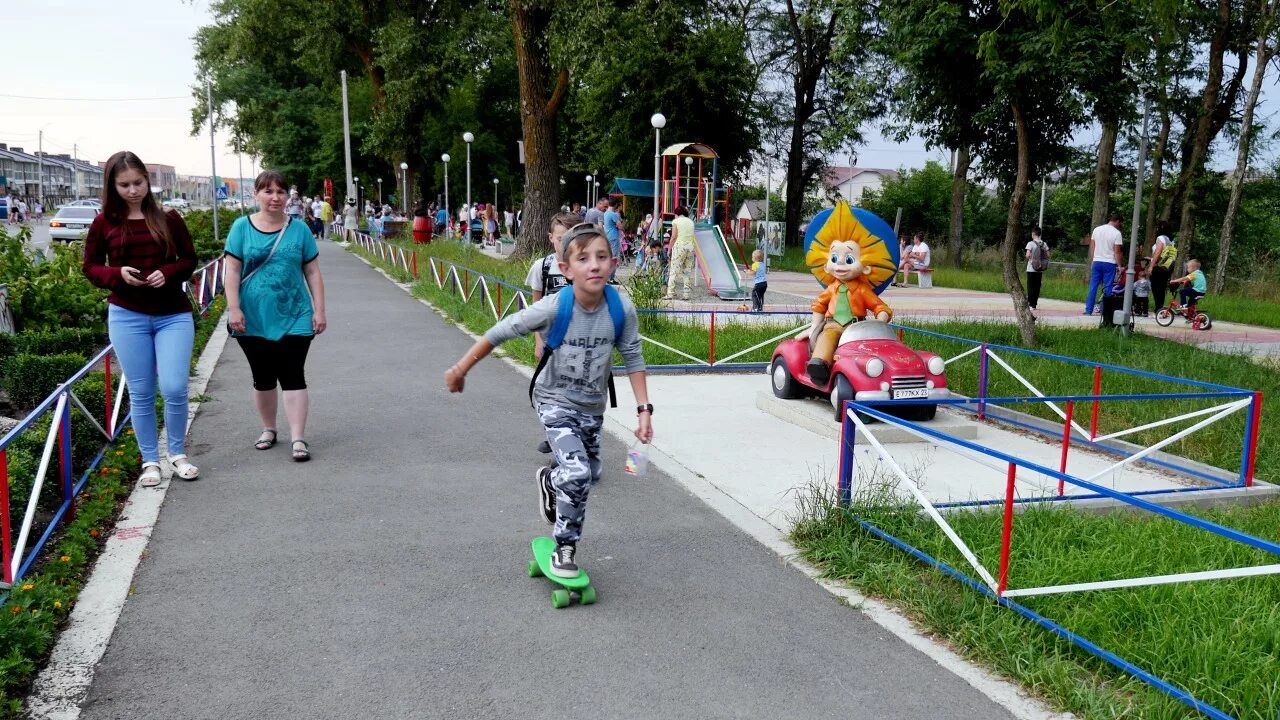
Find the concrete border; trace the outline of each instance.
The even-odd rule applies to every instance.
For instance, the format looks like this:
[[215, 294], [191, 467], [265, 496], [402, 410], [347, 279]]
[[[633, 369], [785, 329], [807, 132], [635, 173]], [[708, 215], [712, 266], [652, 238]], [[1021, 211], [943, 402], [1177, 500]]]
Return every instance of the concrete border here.
[[[804, 561], [785, 534], [710, 482], [651, 445], [648, 462], [671, 477], [736, 527], [777, 554], [786, 564], [805, 574], [839, 600], [862, 613], [878, 625], [958, 677], [1021, 720], [1067, 720], [1075, 715], [1055, 711], [1014, 682], [1003, 678], [961, 656], [950, 648], [921, 632], [909, 619], [888, 603], [864, 596], [856, 590], [824, 579], [820, 570]], [[465, 334], [475, 340], [479, 337], [454, 321], [443, 311], [427, 300], [413, 295], [412, 286], [396, 280], [385, 271], [358, 253], [353, 254]], [[625, 444], [634, 441], [633, 429], [606, 413], [604, 429]], [[494, 355], [525, 377], [532, 376], [532, 369], [496, 351]]]
[[[117, 523], [77, 600], [66, 627], [60, 634], [48, 663], [37, 677], [27, 700], [27, 716], [39, 720], [76, 720], [92, 683], [96, 667], [106, 650], [131, 589], [135, 571], [145, 551], [171, 481], [171, 469], [168, 463], [162, 463], [163, 482], [155, 488], [135, 486]], [[189, 395], [194, 398], [203, 394], [228, 338], [223, 313], [198, 360], [193, 377], [189, 380]], [[191, 401], [188, 416], [188, 433], [201, 404]], [[159, 441], [162, 448], [165, 441], [162, 435]]]

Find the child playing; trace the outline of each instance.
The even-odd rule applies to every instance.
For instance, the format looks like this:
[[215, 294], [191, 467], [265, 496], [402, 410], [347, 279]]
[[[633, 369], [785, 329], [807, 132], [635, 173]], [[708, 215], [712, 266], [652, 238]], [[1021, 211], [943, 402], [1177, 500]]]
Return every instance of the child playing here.
[[[622, 356], [637, 405], [638, 425], [634, 436], [646, 445], [653, 436], [651, 421], [653, 406], [649, 403], [635, 307], [626, 297], [618, 296], [625, 318], [620, 338], [615, 341], [615, 325], [605, 297], [606, 282], [617, 263], [607, 239], [597, 226], [583, 225], [572, 228], [562, 237], [558, 268], [572, 285], [574, 308], [562, 346], [553, 350], [544, 370], [537, 377], [531, 394], [556, 459], [556, 466], [536, 471], [541, 497], [540, 514], [553, 525], [557, 546], [551, 558], [551, 572], [560, 577], [576, 577], [580, 571], [573, 558], [581, 535], [589, 491], [601, 476], [600, 438], [615, 345]], [[444, 375], [449, 392], [463, 392], [466, 372], [505, 340], [550, 329], [556, 319], [560, 293], [546, 297], [495, 324]]]
[[751, 269], [754, 273], [754, 283], [752, 291], [752, 311], [764, 311], [764, 298], [767, 288], [767, 267], [764, 254], [760, 248], [753, 251]]
[[[547, 295], [553, 295], [570, 282], [561, 272], [559, 265], [559, 255], [561, 248], [561, 239], [570, 228], [580, 223], [581, 219], [574, 214], [561, 212], [552, 217], [548, 236], [553, 252], [534, 262], [531, 266], [524, 282], [532, 289], [532, 296], [535, 303]], [[535, 358], [540, 360], [543, 346], [543, 336], [538, 332], [535, 336]]]
[[1135, 315], [1145, 317], [1147, 316], [1149, 311], [1148, 302], [1151, 290], [1151, 281], [1147, 278], [1145, 269], [1140, 266], [1136, 269], [1136, 279], [1134, 285], [1134, 292], [1133, 311]]
[[1196, 302], [1205, 296], [1207, 288], [1207, 283], [1204, 273], [1200, 271], [1201, 265], [1198, 259], [1189, 259], [1186, 266], [1187, 274], [1170, 282], [1170, 286], [1182, 284], [1182, 288], [1180, 294], [1181, 304], [1187, 307], [1186, 322], [1190, 323], [1195, 314]]

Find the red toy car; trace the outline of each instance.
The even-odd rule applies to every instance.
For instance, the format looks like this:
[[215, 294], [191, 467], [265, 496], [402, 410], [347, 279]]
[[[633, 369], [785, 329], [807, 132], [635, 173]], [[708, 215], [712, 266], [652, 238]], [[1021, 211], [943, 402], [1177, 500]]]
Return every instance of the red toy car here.
[[[804, 370], [810, 358], [810, 346], [807, 336], [784, 341], [775, 350], [770, 370], [773, 390], [777, 397], [785, 399], [799, 398], [809, 394], [830, 396], [836, 422], [842, 422], [841, 410], [846, 400], [937, 399], [949, 397], [944, 362], [937, 354], [912, 350], [899, 340], [895, 331], [885, 321], [866, 320], [850, 324], [841, 334], [828, 382], [824, 385], [815, 385]], [[930, 420], [936, 415], [936, 404], [885, 406], [884, 411], [910, 420]]]

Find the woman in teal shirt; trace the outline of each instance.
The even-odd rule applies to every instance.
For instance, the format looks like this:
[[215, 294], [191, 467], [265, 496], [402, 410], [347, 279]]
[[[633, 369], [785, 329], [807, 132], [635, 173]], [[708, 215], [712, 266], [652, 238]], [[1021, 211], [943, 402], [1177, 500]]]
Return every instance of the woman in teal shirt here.
[[283, 175], [267, 170], [257, 177], [253, 187], [260, 211], [234, 221], [225, 245], [225, 285], [228, 308], [228, 325], [250, 364], [255, 392], [255, 404], [264, 428], [254, 447], [263, 451], [276, 445], [277, 383], [282, 391], [286, 416], [290, 427], [293, 459], [300, 462], [311, 459], [305, 431], [309, 403], [304, 368], [311, 340], [326, 329], [324, 290], [315, 239], [304, 223], [286, 216], [284, 209], [290, 195]]

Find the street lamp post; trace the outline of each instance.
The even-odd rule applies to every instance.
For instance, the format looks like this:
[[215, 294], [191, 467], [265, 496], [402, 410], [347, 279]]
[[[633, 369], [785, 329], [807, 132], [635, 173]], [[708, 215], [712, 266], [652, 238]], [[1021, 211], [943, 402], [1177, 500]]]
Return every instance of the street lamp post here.
[[591, 184], [593, 179], [592, 175], [588, 174], [585, 177], [587, 187], [586, 194], [586, 200], [587, 210], [589, 210], [592, 205], [591, 198]]
[[[688, 186], [690, 190], [695, 192], [688, 193], [694, 197], [695, 203], [692, 209], [692, 216], [696, 218], [700, 212], [700, 208], [697, 205], [696, 185], [692, 182], [690, 182]], [[686, 167], [685, 174], [687, 181], [695, 180], [691, 176], [693, 159], [692, 157], [686, 156], [684, 160]], [[687, 198], [684, 203], [686, 208], [690, 207]]]
[[401, 162], [400, 166], [402, 178], [402, 185], [403, 189], [402, 193], [402, 212], [407, 216], [408, 213], [407, 208], [408, 193], [407, 184], [407, 172], [408, 166], [406, 162]]
[[[358, 219], [363, 213], [363, 206], [361, 202], [359, 177], [352, 176], [353, 191], [356, 199], [356, 215]], [[358, 228], [358, 220], [357, 222], [357, 230]]]
[[495, 214], [498, 210], [498, 191], [499, 179], [495, 177], [492, 181], [494, 186], [494, 208]]
[[446, 213], [446, 221], [445, 226], [446, 238], [450, 235], [450, 227], [453, 219], [449, 208], [448, 187], [448, 164], [450, 160], [450, 156], [446, 153], [441, 155], [441, 159], [444, 164], [444, 206]]
[[594, 179], [593, 183], [592, 202], [593, 207], [597, 203], [599, 198], [598, 193], [599, 180], [600, 174], [598, 170], [594, 170], [593, 173]]
[[380, 208], [383, 204], [382, 185], [382, 181], [381, 177], [376, 179], [378, 190], [378, 204]]
[[651, 124], [655, 131], [655, 152], [654, 161], [655, 165], [654, 176], [654, 197], [652, 230], [654, 238], [658, 236], [658, 229], [661, 225], [661, 219], [659, 206], [661, 193], [660, 164], [660, 137], [661, 129], [666, 125], [666, 117], [660, 113], [655, 113], [651, 118]]
[[463, 137], [464, 141], [467, 145], [466, 174], [467, 192], [467, 204], [466, 239], [471, 240], [471, 220], [470, 216], [473, 211], [471, 196], [471, 144], [474, 140], [474, 135], [470, 132], [464, 132]]

